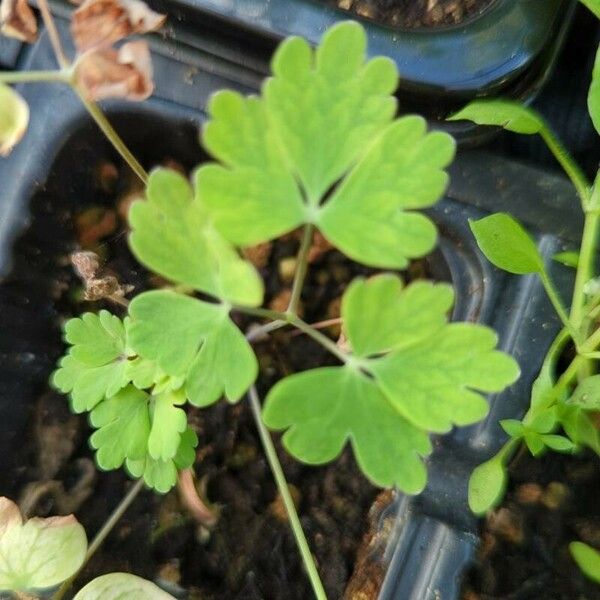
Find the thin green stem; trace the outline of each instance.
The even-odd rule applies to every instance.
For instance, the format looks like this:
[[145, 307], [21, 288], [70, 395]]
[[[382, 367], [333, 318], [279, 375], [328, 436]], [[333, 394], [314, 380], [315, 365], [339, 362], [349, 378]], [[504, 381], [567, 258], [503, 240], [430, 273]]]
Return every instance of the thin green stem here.
[[85, 95], [77, 86], [73, 85], [73, 88], [91, 116], [110, 142], [125, 161], [145, 185], [148, 180], [148, 174], [127, 147], [97, 104], [87, 99]]
[[49, 38], [59, 65], [63, 70], [70, 66], [70, 62], [65, 55], [62, 45], [54, 20], [47, 3], [47, 0], [38, 0], [38, 8], [39, 8], [45, 25], [48, 32]]
[[287, 311], [289, 313], [296, 314], [302, 291], [308, 268], [308, 256], [312, 243], [314, 226], [309, 223], [304, 226], [303, 234], [300, 248], [298, 252], [296, 264], [296, 271], [294, 277], [291, 296]]
[[580, 340], [580, 332], [573, 325], [563, 305], [559, 295], [552, 281], [545, 270], [541, 274], [541, 280], [548, 296], [553, 306], [564, 326], [569, 332], [574, 341], [578, 344]]
[[251, 386], [248, 395], [253, 415], [266, 456], [272, 472], [280, 495], [284, 504], [294, 536], [315, 596], [319, 600], [327, 600], [327, 596], [322, 583], [306, 538], [292, 497], [273, 443], [270, 435], [262, 420], [260, 401], [255, 386]]
[[329, 338], [300, 319], [296, 318], [291, 321], [291, 324], [316, 341], [324, 347], [331, 353], [337, 357], [341, 362], [345, 363], [352, 362], [352, 357], [343, 351]]
[[[571, 307], [570, 321], [575, 328], [579, 329], [584, 318], [585, 296], [585, 284], [592, 278], [594, 270], [594, 261], [596, 253], [600, 220], [600, 215], [594, 212], [587, 212], [585, 218], [580, 253]], [[588, 332], [582, 332], [584, 338]]]
[[558, 138], [557, 138], [547, 124], [539, 131], [542, 138], [563, 169], [569, 177], [574, 185], [579, 196], [584, 211], [588, 204], [590, 196], [590, 185], [585, 175]]
[[9, 84], [36, 82], [57, 82], [69, 84], [71, 79], [71, 75], [70, 71], [60, 70], [45, 70], [41, 71], [7, 72], [0, 73], [0, 83]]
[[255, 341], [259, 341], [263, 336], [271, 332], [291, 324], [286, 321], [276, 320], [278, 321], [272, 321], [266, 324], [251, 329], [247, 332], [245, 336], [247, 341], [251, 343]]
[[287, 313], [258, 307], [251, 307], [240, 305], [232, 305], [232, 310], [242, 313], [262, 318], [269, 319], [273, 321], [283, 321], [290, 324], [293, 317]]
[[61, 600], [72, 585], [79, 573], [85, 565], [95, 553], [140, 492], [144, 488], [144, 483], [143, 479], [139, 479], [129, 491], [112, 513], [92, 541], [88, 548], [84, 561], [79, 570], [68, 579], [64, 581], [52, 597], [52, 600]]

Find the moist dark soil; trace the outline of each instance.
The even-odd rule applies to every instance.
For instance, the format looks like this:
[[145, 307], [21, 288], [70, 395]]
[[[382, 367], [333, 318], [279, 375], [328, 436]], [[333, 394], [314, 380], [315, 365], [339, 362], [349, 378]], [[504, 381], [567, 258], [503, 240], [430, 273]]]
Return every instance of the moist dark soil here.
[[361, 17], [367, 18], [392, 27], [413, 29], [418, 28], [432, 28], [459, 24], [481, 13], [496, 0], [320, 0], [326, 3], [351, 12]]
[[[287, 519], [261, 447], [247, 401], [232, 406], [223, 401], [208, 409], [189, 409], [189, 422], [199, 436], [196, 469], [198, 493], [219, 516], [217, 525], [211, 530], [192, 520], [176, 489], [165, 496], [143, 491], [78, 579], [78, 587], [98, 575], [113, 571], [128, 571], [163, 584], [170, 592], [199, 600], [234, 599], [305, 600], [312, 596]], [[82, 300], [82, 286], [67, 259], [70, 251], [83, 248], [98, 253], [106, 269], [139, 292], [166, 283], [139, 267], [127, 248], [125, 215], [132, 199], [138, 195], [138, 188], [111, 163], [98, 164], [90, 197], [98, 199], [76, 212], [43, 194], [34, 197], [32, 226], [16, 245], [17, 265], [46, 260], [45, 277], [51, 277], [57, 329], [66, 318], [105, 307], [120, 315], [121, 307]], [[69, 411], [67, 398], [44, 386], [32, 411], [29, 429], [17, 446], [17, 465], [9, 482], [4, 482], [0, 493], [18, 500], [25, 515], [47, 516], [75, 512], [91, 539], [133, 483], [123, 471], [98, 472], [87, 442], [90, 432], [85, 416], [73, 416]], [[369, 511], [379, 492], [360, 473], [348, 449], [332, 464], [316, 469], [299, 464], [284, 452], [276, 438], [277, 448], [329, 598], [376, 598], [384, 572], [381, 567], [368, 569], [368, 560], [358, 552], [362, 541], [366, 552], [376, 532], [369, 532]], [[300, 312], [311, 323], [339, 318], [341, 294], [352, 277], [370, 274], [374, 271], [351, 263], [317, 236], [310, 253], [310, 267]], [[255, 344], [262, 374], [257, 386], [262, 394], [279, 378], [293, 372], [335, 363], [335, 359], [309, 338], [281, 329]], [[265, 277], [268, 306], [284, 309], [288, 301], [300, 232], [294, 232], [279, 242], [247, 250], [247, 255]], [[41, 237], [47, 240], [49, 233], [61, 239], [59, 255], [53, 258], [37, 248]], [[427, 263], [418, 263], [405, 278], [415, 278], [427, 273]], [[341, 335], [338, 323], [322, 329], [335, 340]], [[344, 595], [356, 563], [362, 565], [348, 595]], [[389, 492], [379, 499], [379, 508], [393, 499]], [[252, 325], [247, 319], [238, 323], [244, 330]]]
[[476, 563], [466, 576], [461, 600], [600, 600], [600, 587], [586, 579], [570, 557], [568, 546], [571, 541], [581, 540], [600, 550], [600, 462], [597, 456], [590, 454], [575, 456], [550, 453], [538, 460], [524, 453], [512, 464], [510, 489], [502, 506], [490, 514], [482, 524], [481, 533], [482, 539]]

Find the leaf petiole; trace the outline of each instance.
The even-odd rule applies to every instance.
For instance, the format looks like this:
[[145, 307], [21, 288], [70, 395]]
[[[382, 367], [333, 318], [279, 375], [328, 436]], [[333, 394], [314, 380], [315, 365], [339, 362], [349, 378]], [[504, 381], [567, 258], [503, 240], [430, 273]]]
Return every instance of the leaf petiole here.
[[71, 70], [49, 70], [35, 71], [13, 72], [4, 72], [0, 73], [0, 83], [11, 84], [42, 82], [56, 82], [70, 84], [72, 76]]
[[308, 256], [312, 243], [314, 226], [310, 223], [305, 225], [303, 232], [301, 245], [298, 253], [296, 270], [293, 282], [291, 298], [287, 310], [288, 313], [296, 314], [308, 268]]

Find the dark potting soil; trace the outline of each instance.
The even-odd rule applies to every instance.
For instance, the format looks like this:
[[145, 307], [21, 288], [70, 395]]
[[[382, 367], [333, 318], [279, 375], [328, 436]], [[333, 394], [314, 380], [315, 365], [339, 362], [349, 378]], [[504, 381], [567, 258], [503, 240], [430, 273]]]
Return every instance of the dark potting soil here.
[[329, 4], [351, 12], [359, 16], [373, 20], [389, 26], [401, 28], [431, 28], [458, 24], [483, 12], [495, 0], [320, 0]]
[[[94, 577], [112, 571], [126, 571], [164, 583], [172, 593], [187, 591], [189, 599], [306, 600], [311, 593], [286, 516], [264, 456], [246, 400], [232, 406], [222, 401], [209, 409], [189, 409], [189, 421], [200, 437], [195, 468], [200, 495], [219, 513], [218, 523], [211, 531], [193, 521], [175, 489], [164, 497], [146, 490], [139, 496], [77, 580], [77, 588]], [[102, 473], [95, 468], [88, 444], [89, 430], [86, 417], [70, 414], [67, 398], [45, 387], [33, 409], [25, 442], [17, 446], [17, 466], [0, 493], [18, 500], [27, 517], [75, 513], [91, 539], [131, 486], [131, 481], [122, 470]], [[166, 283], [141, 268], [128, 251], [124, 214], [139, 189], [111, 163], [99, 164], [93, 196], [106, 198], [73, 215], [71, 208], [52, 203], [45, 195], [33, 199], [31, 229], [18, 241], [16, 254], [26, 249], [27, 260], [49, 259], [47, 254], [35, 249], [41, 237], [61, 237], [60, 255], [44, 268], [45, 277], [52, 277], [53, 301], [60, 320], [105, 307], [119, 315], [121, 307], [82, 301], [81, 285], [68, 261], [68, 252], [81, 248], [95, 251], [121, 282], [135, 285], [135, 293]], [[330, 598], [376, 598], [384, 571], [373, 569], [374, 577], [365, 577], [364, 559], [358, 551], [362, 540], [370, 541], [367, 516], [378, 492], [360, 473], [348, 449], [336, 462], [318, 469], [300, 465], [283, 451], [276, 438], [279, 454], [296, 500], [303, 525]], [[322, 239], [316, 236], [310, 256], [311, 263], [300, 313], [309, 323], [338, 318], [341, 294], [350, 280], [357, 275], [369, 275], [374, 271], [349, 262]], [[333, 357], [307, 337], [281, 329], [255, 345], [262, 373], [258, 386], [262, 395], [277, 379], [296, 371], [336, 363]], [[249, 250], [247, 254], [265, 276], [268, 304], [274, 308], [286, 308], [300, 232], [294, 232], [279, 242]], [[406, 276], [407, 280], [427, 274], [428, 263], [417, 263]], [[353, 581], [351, 595], [343, 596], [357, 561], [362, 565], [359, 579]], [[340, 333], [338, 323], [322, 329], [336, 340]], [[389, 503], [393, 497], [387, 492], [378, 503]], [[239, 323], [244, 329], [251, 325], [246, 319]]]
[[587, 453], [576, 456], [549, 453], [538, 460], [523, 452], [513, 463], [510, 487], [502, 506], [490, 514], [482, 524], [481, 533], [482, 538], [476, 564], [466, 575], [461, 600], [600, 600], [600, 587], [586, 579], [570, 557], [568, 546], [571, 541], [580, 540], [600, 549], [600, 462], [597, 456]]

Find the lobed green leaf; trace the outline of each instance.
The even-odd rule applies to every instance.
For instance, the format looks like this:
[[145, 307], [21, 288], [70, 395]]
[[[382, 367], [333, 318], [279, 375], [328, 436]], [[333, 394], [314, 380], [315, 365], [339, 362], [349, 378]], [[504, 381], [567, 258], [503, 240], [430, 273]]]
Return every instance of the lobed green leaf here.
[[175, 600], [175, 598], [151, 582], [129, 573], [110, 573], [96, 578], [86, 585], [75, 595], [74, 600], [152, 600]]

